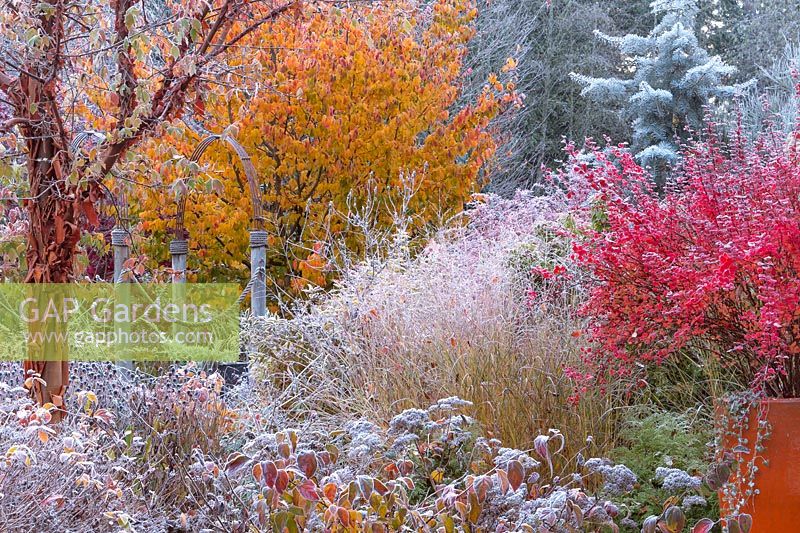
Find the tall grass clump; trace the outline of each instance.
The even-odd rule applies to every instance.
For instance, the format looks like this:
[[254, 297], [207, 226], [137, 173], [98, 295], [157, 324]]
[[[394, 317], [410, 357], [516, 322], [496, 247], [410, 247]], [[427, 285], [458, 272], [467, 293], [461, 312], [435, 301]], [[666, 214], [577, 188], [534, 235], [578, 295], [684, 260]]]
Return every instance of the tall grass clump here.
[[454, 395], [472, 402], [470, 413], [487, 432], [511, 446], [529, 447], [537, 435], [554, 428], [573, 435], [593, 436], [596, 442], [610, 441], [614, 395], [588, 395], [576, 406], [568, 402], [573, 385], [562, 370], [580, 360], [583, 321], [575, 312], [582, 298], [581, 273], [570, 266], [567, 198], [557, 192], [547, 195], [519, 192], [513, 200], [484, 195], [463, 214], [466, 223], [450, 225], [438, 231], [416, 255], [407, 253], [408, 237], [401, 231], [386, 243], [383, 254], [374, 254], [344, 272], [333, 293], [295, 309], [291, 319], [268, 318], [251, 328], [259, 353], [262, 387], [275, 398], [299, 406], [298, 412], [311, 406], [308, 398], [314, 397], [314, 408], [333, 413], [348, 409], [384, 420], [405, 409]]

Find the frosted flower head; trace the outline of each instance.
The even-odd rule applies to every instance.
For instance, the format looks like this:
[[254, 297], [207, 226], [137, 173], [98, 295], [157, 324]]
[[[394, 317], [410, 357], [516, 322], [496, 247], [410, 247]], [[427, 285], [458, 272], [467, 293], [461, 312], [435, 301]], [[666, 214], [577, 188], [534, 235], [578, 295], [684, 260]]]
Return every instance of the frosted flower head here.
[[430, 427], [432, 422], [427, 411], [420, 409], [413, 408], [408, 409], [393, 417], [390, 423], [390, 431], [395, 434], [404, 433], [418, 433]]
[[612, 464], [609, 460], [601, 458], [594, 457], [589, 459], [585, 461], [583, 466], [588, 473], [599, 473], [600, 467]]
[[594, 471], [602, 476], [604, 484], [603, 490], [612, 495], [620, 495], [628, 493], [632, 491], [637, 481], [637, 478], [634, 472], [624, 465], [613, 465], [606, 464], [597, 466]]
[[445, 398], [439, 400], [428, 408], [428, 413], [432, 414], [456, 411], [457, 410], [464, 407], [469, 407], [473, 405], [471, 401], [464, 400], [456, 396]]
[[516, 449], [508, 448], [501, 448], [498, 450], [498, 454], [494, 459], [494, 463], [498, 468], [505, 469], [512, 460], [518, 460], [526, 470], [538, 468], [541, 463], [534, 459], [524, 452]]
[[656, 469], [655, 476], [656, 480], [661, 482], [663, 489], [670, 493], [679, 493], [688, 490], [697, 490], [702, 484], [702, 480], [698, 477], [692, 476], [680, 469], [673, 468], [660, 467]]
[[352, 460], [360, 460], [370, 458], [383, 444], [383, 440], [377, 435], [371, 434], [365, 436], [357, 441], [353, 441], [347, 451], [347, 457]]
[[467, 427], [475, 421], [467, 417], [460, 417], [452, 417], [447, 426], [447, 430], [441, 440], [446, 443], [452, 446], [460, 446], [469, 442], [473, 436]]
[[695, 507], [706, 507], [707, 503], [706, 499], [700, 495], [691, 495], [684, 497], [681, 506], [684, 511], [689, 511]]
[[353, 421], [348, 421], [344, 426], [345, 431], [347, 431], [350, 436], [354, 438], [359, 434], [370, 433], [380, 433], [380, 427], [370, 421], [363, 419]]
[[345, 424], [344, 428], [351, 438], [351, 441], [346, 455], [351, 459], [363, 459], [370, 456], [385, 444], [385, 440], [381, 433], [381, 428], [373, 423], [365, 420], [349, 421]]
[[474, 447], [475, 452], [480, 452], [488, 455], [492, 453], [492, 447], [489, 441], [484, 437], [478, 437], [475, 442]]
[[416, 434], [408, 433], [401, 436], [394, 440], [391, 446], [389, 451], [396, 454], [400, 453], [412, 444], [416, 442], [419, 438]]

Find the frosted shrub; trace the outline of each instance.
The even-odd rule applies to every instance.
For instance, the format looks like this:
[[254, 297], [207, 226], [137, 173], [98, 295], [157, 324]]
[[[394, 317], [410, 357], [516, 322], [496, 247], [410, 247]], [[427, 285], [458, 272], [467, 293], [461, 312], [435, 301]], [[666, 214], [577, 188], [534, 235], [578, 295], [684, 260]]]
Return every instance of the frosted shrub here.
[[683, 162], [663, 197], [654, 194], [649, 173], [625, 152], [615, 148], [613, 161], [595, 149], [598, 164], [591, 166], [573, 161], [569, 167], [589, 180], [597, 202], [603, 204], [604, 228], [583, 226], [585, 240], [574, 245], [574, 258], [592, 273], [594, 284], [583, 311], [591, 318], [588, 330], [592, 348], [578, 377], [582, 382], [627, 381], [629, 386], [648, 378], [647, 370], [687, 356], [703, 365], [713, 364], [725, 369], [725, 380], [773, 397], [800, 397], [800, 367], [794, 363], [800, 354], [795, 338], [800, 324], [796, 301], [800, 300], [799, 263], [800, 209], [796, 201], [800, 192], [800, 169], [797, 143], [786, 143], [783, 131], [773, 128], [751, 141], [738, 128], [732, 137], [720, 134], [716, 125], [710, 122], [701, 136], [684, 149]]

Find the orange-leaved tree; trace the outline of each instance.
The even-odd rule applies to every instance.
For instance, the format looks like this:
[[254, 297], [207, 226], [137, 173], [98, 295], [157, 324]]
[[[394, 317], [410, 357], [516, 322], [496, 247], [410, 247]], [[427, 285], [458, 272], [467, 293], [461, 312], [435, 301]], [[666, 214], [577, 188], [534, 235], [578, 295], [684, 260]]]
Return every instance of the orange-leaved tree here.
[[[194, 108], [208, 131], [233, 133], [250, 155], [258, 173], [269, 235], [269, 275], [282, 287], [298, 288], [298, 281], [326, 282], [319, 242], [344, 230], [342, 213], [369, 200], [380, 209], [377, 222], [386, 228], [391, 222], [388, 206], [400, 199], [403, 177], [415, 176], [409, 214], [420, 225], [462, 209], [471, 194], [480, 188], [495, 148], [490, 122], [502, 111], [519, 103], [512, 82], [502, 83], [493, 75], [477, 99], [459, 106], [461, 74], [466, 45], [473, 34], [471, 23], [476, 13], [472, 0], [435, 0], [431, 2], [402, 1], [357, 8], [305, 10], [300, 23], [266, 25], [253, 35], [247, 53], [240, 57], [248, 79]], [[187, 120], [187, 127], [171, 132], [150, 145], [156, 179], [191, 192], [185, 217], [193, 254], [190, 264], [202, 279], [221, 279], [237, 273], [243, 278], [247, 272], [247, 248], [251, 209], [246, 179], [237, 160], [222, 142], [212, 146], [198, 165], [189, 165], [180, 157], [190, 153], [203, 134]], [[141, 194], [139, 207], [143, 230], [154, 236], [150, 257], [168, 257], [164, 245], [174, 224], [175, 204], [163, 188]]]
[[[105, 196], [104, 181], [123, 171], [131, 149], [166, 125], [182, 111], [187, 101], [195, 97], [198, 80], [216, 80], [225, 69], [224, 59], [263, 24], [300, 6], [300, 0], [264, 0], [243, 2], [238, 0], [174, 1], [115, 0], [107, 2], [83, 0], [44, 0], [35, 2], [4, 2], [0, 14], [0, 125], [3, 143], [13, 146], [9, 152], [25, 169], [23, 182], [14, 184], [28, 217], [26, 281], [33, 283], [63, 283], [73, 280], [78, 244], [87, 229], [98, 224], [97, 203]], [[33, 378], [26, 381], [39, 403], [61, 406], [68, 381], [67, 354], [46, 354], [37, 361], [27, 361], [25, 369], [39, 372], [47, 382], [46, 387]], [[93, 127], [102, 130], [102, 141], [87, 153], [70, 149], [78, 131]], [[140, 176], [126, 176], [138, 182]]]

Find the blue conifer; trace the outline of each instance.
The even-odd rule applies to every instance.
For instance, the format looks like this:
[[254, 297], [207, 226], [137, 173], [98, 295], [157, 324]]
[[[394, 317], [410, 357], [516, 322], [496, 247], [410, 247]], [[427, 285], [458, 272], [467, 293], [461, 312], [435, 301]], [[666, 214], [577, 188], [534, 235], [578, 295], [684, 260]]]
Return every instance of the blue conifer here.
[[676, 141], [685, 135], [686, 126], [697, 129], [701, 126], [706, 106], [733, 96], [742, 86], [723, 84], [724, 79], [736, 72], [735, 68], [726, 64], [717, 56], [712, 56], [699, 44], [694, 28], [698, 10], [696, 0], [656, 0], [650, 3], [651, 12], [661, 20], [647, 36], [631, 34], [621, 37], [614, 37], [595, 31], [598, 37], [616, 47], [629, 61], [632, 78], [595, 78], [574, 73], [570, 76], [583, 86], [582, 95], [601, 104], [619, 106], [631, 123], [633, 130], [632, 149], [641, 165], [650, 167], [658, 178], [662, 180], [666, 171], [679, 160], [679, 147]]

